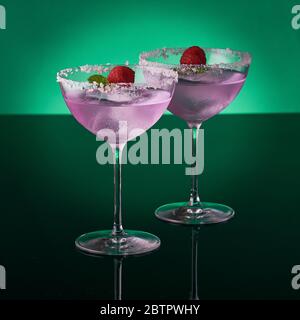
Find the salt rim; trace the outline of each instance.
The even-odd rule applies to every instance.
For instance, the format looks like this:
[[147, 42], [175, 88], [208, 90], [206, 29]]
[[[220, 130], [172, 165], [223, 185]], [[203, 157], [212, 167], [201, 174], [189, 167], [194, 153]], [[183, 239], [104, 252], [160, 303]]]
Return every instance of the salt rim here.
[[210, 52], [218, 54], [223, 54], [224, 56], [235, 55], [240, 57], [240, 61], [238, 61], [231, 63], [207, 64], [209, 65], [199, 64], [201, 65], [190, 65], [170, 64], [152, 61], [148, 61], [147, 59], [153, 57], [157, 58], [162, 57], [166, 59], [171, 55], [178, 55], [183, 53], [187, 48], [163, 48], [141, 53], [139, 59], [140, 65], [147, 66], [161, 67], [163, 66], [166, 68], [176, 68], [179, 72], [192, 71], [196, 68], [205, 68], [203, 69], [209, 68], [210, 70], [217, 69], [233, 69], [241, 67], [249, 66], [251, 62], [251, 55], [247, 52], [237, 51], [237, 50], [214, 48], [202, 48], [206, 52]]
[[70, 89], [87, 90], [96, 90], [103, 93], [108, 93], [124, 91], [133, 91], [139, 90], [142, 88], [150, 88], [147, 84], [143, 85], [138, 83], [128, 84], [110, 84], [106, 85], [94, 83], [91, 83], [87, 81], [77, 81], [68, 79], [68, 76], [78, 72], [86, 73], [90, 73], [94, 72], [100, 74], [108, 72], [113, 68], [117, 66], [122, 66], [131, 67], [135, 69], [143, 69], [153, 75], [157, 75], [159, 70], [160, 80], [160, 85], [155, 87], [152, 82], [150, 87], [156, 89], [161, 88], [165, 85], [172, 85], [173, 83], [178, 81], [178, 74], [173, 70], [165, 68], [153, 66], [143, 66], [138, 64], [132, 65], [127, 63], [122, 65], [115, 65], [107, 63], [109, 64], [93, 65], [86, 65], [73, 68], [67, 68], [58, 72], [57, 75], [57, 82], [61, 83]]

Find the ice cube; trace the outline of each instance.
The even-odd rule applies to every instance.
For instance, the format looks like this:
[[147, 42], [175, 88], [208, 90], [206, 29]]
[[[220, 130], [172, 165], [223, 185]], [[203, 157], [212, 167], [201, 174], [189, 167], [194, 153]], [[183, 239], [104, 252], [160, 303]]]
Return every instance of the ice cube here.
[[103, 93], [98, 90], [87, 90], [86, 93], [86, 97], [89, 98], [96, 99], [100, 100], [103, 99]]
[[131, 92], [113, 92], [111, 93], [107, 93], [103, 94], [103, 99], [114, 102], [123, 103], [132, 101], [134, 97], [129, 93]]
[[134, 99], [134, 95], [132, 92], [119, 90], [115, 90], [107, 91], [95, 89], [96, 90], [87, 90], [86, 95], [87, 98], [89, 98], [101, 100], [106, 100], [112, 102], [122, 103], [126, 103], [131, 101]]
[[216, 83], [225, 82], [231, 80], [233, 73], [232, 71], [219, 68], [212, 68], [212, 69], [204, 71], [203, 73], [191, 73], [184, 75], [180, 75], [180, 79], [189, 81], [205, 83]]

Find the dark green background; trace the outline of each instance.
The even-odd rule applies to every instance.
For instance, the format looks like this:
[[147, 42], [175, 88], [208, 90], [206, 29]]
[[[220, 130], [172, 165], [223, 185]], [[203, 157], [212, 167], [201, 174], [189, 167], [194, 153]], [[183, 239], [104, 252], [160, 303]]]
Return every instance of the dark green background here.
[[[25, 117], [1, 116], [0, 121], [0, 142], [2, 150], [0, 161], [1, 188], [0, 193], [1, 230], [0, 235], [0, 261], [7, 269], [7, 290], [0, 293], [0, 298], [41, 299], [112, 299], [113, 283], [113, 265], [111, 259], [98, 259], [81, 255], [74, 248], [74, 239], [82, 233], [111, 227], [113, 206], [113, 166], [98, 166], [95, 160], [95, 151], [99, 143], [70, 116], [29, 116]], [[300, 115], [230, 115], [218, 116], [205, 123], [205, 170], [200, 179], [200, 192], [203, 200], [228, 204], [236, 210], [236, 217], [228, 223], [201, 229], [199, 247], [199, 293], [201, 299], [300, 299], [300, 292], [291, 289], [292, 266], [300, 263], [299, 205], [300, 173], [299, 131]], [[159, 251], [144, 257], [127, 259], [124, 263], [124, 299], [188, 299], [190, 287], [190, 255], [191, 236], [189, 228], [172, 226], [154, 219], [154, 209], [163, 204], [187, 199], [190, 184], [189, 177], [184, 175], [184, 165], [146, 165], [134, 166], [128, 164], [123, 167], [124, 221], [126, 227], [148, 231], [157, 234], [163, 242]], [[185, 127], [183, 122], [175, 117], [165, 116], [155, 126], [161, 128]]]
[[245, 88], [240, 95], [224, 113], [256, 113], [299, 112], [300, 31], [293, 30], [291, 25], [293, 5], [298, 3], [294, 0], [226, 0], [203, 1], [195, 0], [186, 1], [163, 0], [144, 1], [130, 0], [123, 1], [75, 0], [1, 0], [7, 11], [7, 30], [0, 30], [0, 65], [1, 75], [0, 79], [1, 97], [0, 113], [11, 114], [57, 114], [68, 113], [55, 80], [57, 71], [64, 68], [77, 65], [112, 62], [112, 63], [137, 62], [139, 52], [166, 46], [177, 47], [196, 45], [211, 47], [229, 48], [250, 51], [253, 56], [253, 62]]

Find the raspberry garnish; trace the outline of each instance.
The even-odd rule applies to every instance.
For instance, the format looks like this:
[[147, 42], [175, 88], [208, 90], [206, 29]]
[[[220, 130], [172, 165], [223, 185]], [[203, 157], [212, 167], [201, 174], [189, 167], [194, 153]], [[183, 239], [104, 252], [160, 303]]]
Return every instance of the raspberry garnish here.
[[123, 66], [115, 66], [110, 72], [107, 79], [111, 83], [134, 83], [135, 77], [135, 72], [131, 69], [129, 67]]
[[206, 64], [206, 56], [204, 50], [197, 46], [192, 46], [185, 50], [182, 55], [180, 61], [181, 64], [196, 64], [194, 65], [201, 64]]

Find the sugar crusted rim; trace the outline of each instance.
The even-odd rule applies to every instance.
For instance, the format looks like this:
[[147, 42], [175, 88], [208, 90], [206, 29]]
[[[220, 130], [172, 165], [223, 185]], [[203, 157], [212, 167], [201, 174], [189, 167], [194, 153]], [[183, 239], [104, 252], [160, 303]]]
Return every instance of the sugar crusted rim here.
[[140, 54], [140, 58], [139, 60], [141, 65], [146, 66], [162, 67], [163, 66], [169, 68], [175, 68], [179, 70], [183, 70], [187, 68], [201, 67], [205, 68], [209, 67], [211, 69], [218, 69], [222, 68], [225, 69], [232, 69], [247, 66], [249, 66], [251, 62], [251, 57], [250, 53], [241, 51], [234, 50], [227, 48], [228, 49], [212, 48], [202, 48], [206, 52], [211, 52], [217, 54], [222, 54], [226, 56], [233, 55], [239, 56], [240, 60], [232, 63], [224, 63], [201, 65], [189, 65], [171, 64], [160, 62], [150, 61], [146, 59], [153, 57], [157, 58], [160, 57], [167, 59], [171, 55], [179, 55], [183, 53], [187, 48], [160, 48], [162, 49], [151, 50], [153, 51], [144, 52]]
[[[165, 83], [178, 82], [178, 74], [173, 70], [165, 68], [161, 66], [145, 66], [137, 64], [122, 64], [124, 65], [111, 64], [107, 64], [93, 65], [86, 65], [73, 68], [67, 68], [62, 70], [57, 73], [57, 82], [61, 83], [72, 89], [95, 89], [100, 86], [98, 86], [92, 83], [88, 82], [88, 80], [84, 81], [80, 81], [68, 79], [68, 76], [72, 75], [72, 74], [80, 72], [89, 74], [93, 72], [100, 75], [104, 73], [109, 72], [113, 68], [117, 66], [123, 66], [141, 69], [143, 69], [153, 74], [157, 74], [157, 72], [164, 77], [160, 80]], [[112, 84], [116, 87], [119, 86], [116, 84]], [[106, 87], [102, 85], [99, 87]], [[134, 85], [134, 83], [130, 85]]]

